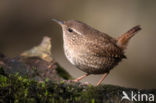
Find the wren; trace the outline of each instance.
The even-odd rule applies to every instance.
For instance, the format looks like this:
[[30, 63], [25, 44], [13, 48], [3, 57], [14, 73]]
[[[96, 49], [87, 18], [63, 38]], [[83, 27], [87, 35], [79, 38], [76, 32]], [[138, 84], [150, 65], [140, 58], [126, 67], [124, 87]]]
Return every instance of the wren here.
[[117, 38], [114, 38], [106, 34], [99, 31], [84, 23], [76, 20], [61, 21], [54, 19], [52, 20], [54, 21], [61, 25], [63, 32], [64, 51], [67, 58], [71, 63], [81, 70], [85, 72], [86, 72], [86, 74], [74, 80], [76, 82], [91, 74], [104, 74], [103, 76], [97, 84], [98, 85], [102, 83], [102, 82], [109, 73], [111, 69], [113, 69], [121, 60], [126, 58], [126, 56], [124, 54], [124, 50], [125, 50], [130, 39], [141, 29], [139, 25], [134, 27], [127, 32], [123, 34]]

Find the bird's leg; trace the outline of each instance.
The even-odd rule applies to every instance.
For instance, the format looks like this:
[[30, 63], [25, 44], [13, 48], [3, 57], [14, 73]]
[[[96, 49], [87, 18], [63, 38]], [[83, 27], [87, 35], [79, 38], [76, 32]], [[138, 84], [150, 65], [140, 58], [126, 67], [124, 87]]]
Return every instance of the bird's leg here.
[[74, 80], [73, 81], [77, 82], [84, 78], [85, 77], [89, 75], [88, 73], [84, 75], [80, 77], [79, 77]]
[[105, 79], [108, 74], [109, 73], [105, 73], [101, 79], [99, 81], [96, 86], [100, 85], [104, 79]]

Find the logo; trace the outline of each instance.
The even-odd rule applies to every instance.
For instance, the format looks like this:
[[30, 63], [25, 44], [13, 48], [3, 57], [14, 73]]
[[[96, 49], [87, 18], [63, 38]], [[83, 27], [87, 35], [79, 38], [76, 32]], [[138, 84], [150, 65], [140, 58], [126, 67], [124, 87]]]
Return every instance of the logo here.
[[151, 93], [146, 94], [144, 93], [140, 93], [140, 91], [137, 92], [131, 91], [129, 95], [127, 95], [129, 94], [124, 91], [122, 91], [123, 97], [122, 95], [121, 101], [125, 100], [132, 101], [154, 101], [154, 94], [149, 94]]

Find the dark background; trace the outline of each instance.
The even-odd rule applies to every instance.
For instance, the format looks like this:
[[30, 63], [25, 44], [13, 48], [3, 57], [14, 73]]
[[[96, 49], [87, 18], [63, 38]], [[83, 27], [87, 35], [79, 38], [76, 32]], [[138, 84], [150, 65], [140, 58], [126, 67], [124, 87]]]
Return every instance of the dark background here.
[[[114, 68], [111, 72], [109, 76], [105, 79], [103, 83], [108, 84], [112, 84], [129, 87], [144, 88], [156, 88], [156, 25], [156, 0], [41, 0], [5, 0], [0, 0], [0, 51], [11, 57], [13, 57], [17, 55], [25, 50], [32, 48], [34, 46], [39, 44], [42, 39], [42, 37], [46, 35], [52, 37], [52, 50], [53, 56], [57, 62], [59, 62], [74, 77], [82, 76], [84, 73], [77, 69], [68, 62], [64, 55], [63, 50], [62, 32], [60, 27], [55, 23], [51, 21], [51, 18], [56, 18], [62, 20], [76, 19], [84, 22], [99, 30], [104, 32], [114, 37], [117, 37], [128, 30], [132, 27], [139, 24], [142, 26], [142, 31], [137, 34], [130, 42], [126, 52], [128, 59], [123, 61], [120, 65]], [[94, 84], [101, 78], [101, 75], [92, 75], [82, 80], [83, 82], [87, 81]]]

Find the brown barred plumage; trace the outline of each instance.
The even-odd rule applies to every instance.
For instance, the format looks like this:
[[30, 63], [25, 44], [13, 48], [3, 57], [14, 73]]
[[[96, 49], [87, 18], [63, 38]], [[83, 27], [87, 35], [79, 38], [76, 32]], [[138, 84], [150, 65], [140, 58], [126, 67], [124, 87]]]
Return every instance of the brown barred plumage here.
[[90, 74], [104, 74], [103, 78], [99, 81], [97, 85], [99, 85], [108, 74], [110, 70], [114, 67], [124, 58], [126, 58], [126, 56], [124, 54], [124, 50], [126, 47], [129, 40], [137, 31], [141, 30], [140, 26], [136, 26], [130, 30], [126, 33], [122, 35], [117, 39], [110, 37], [110, 36], [95, 29], [86, 24], [79, 21], [74, 20], [64, 21], [59, 21], [55, 19], [52, 19], [61, 25], [63, 32], [64, 48], [65, 54], [68, 60], [74, 65], [81, 70], [87, 73], [79, 78], [78, 78], [74, 81], [78, 81], [87, 76]]

